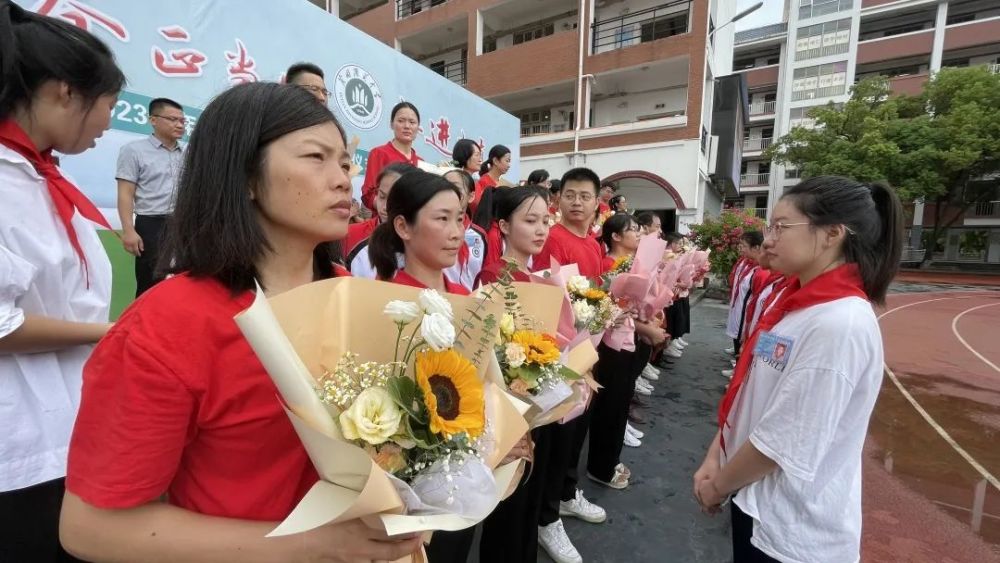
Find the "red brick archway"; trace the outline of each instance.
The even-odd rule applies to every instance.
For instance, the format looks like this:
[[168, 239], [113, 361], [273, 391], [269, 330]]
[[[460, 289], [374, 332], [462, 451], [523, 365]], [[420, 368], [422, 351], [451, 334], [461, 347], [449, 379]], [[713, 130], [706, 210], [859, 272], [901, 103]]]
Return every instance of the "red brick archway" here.
[[667, 180], [656, 174], [647, 171], [635, 170], [629, 170], [616, 173], [603, 179], [604, 182], [608, 182], [615, 183], [624, 179], [631, 179], [636, 178], [646, 180], [657, 186], [669, 194], [675, 203], [676, 210], [682, 210], [687, 209], [686, 205], [678, 192]]

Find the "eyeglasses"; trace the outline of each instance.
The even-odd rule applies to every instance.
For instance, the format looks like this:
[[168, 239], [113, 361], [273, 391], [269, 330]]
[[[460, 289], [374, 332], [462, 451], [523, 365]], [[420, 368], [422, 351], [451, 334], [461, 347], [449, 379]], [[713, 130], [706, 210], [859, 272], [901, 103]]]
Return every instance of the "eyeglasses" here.
[[591, 193], [585, 192], [575, 193], [577, 192], [568, 192], [570, 193], [563, 192], [560, 197], [570, 202], [573, 202], [578, 200], [583, 203], [588, 203], [594, 200], [595, 196]]
[[184, 125], [187, 123], [187, 119], [184, 117], [178, 117], [166, 116], [157, 114], [153, 114], [152, 117], [163, 119], [175, 124]]
[[788, 228], [799, 226], [810, 225], [810, 222], [787, 223], [775, 222], [767, 226], [766, 229], [767, 234], [776, 240], [780, 239], [783, 231]]
[[312, 85], [298, 85], [302, 88], [314, 94], [321, 93], [325, 96], [329, 97], [331, 93], [330, 91], [323, 87]]

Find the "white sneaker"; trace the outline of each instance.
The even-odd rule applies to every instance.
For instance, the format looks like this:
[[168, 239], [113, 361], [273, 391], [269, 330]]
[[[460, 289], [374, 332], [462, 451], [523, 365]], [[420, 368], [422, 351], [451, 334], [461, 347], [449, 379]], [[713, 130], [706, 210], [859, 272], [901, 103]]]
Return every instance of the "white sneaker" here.
[[644, 436], [644, 432], [641, 431], [635, 428], [628, 422], [626, 428], [626, 433], [631, 435], [636, 438], [641, 440]]
[[561, 519], [547, 526], [539, 526], [538, 531], [538, 537], [539, 543], [552, 560], [558, 563], [582, 563], [583, 559], [568, 537]]
[[672, 343], [678, 347], [678, 349], [682, 350], [686, 348], [687, 344], [683, 342], [678, 338], [674, 339], [672, 339]]
[[659, 370], [658, 370], [650, 364], [647, 363], [642, 372], [642, 377], [650, 381], [657, 381], [659, 378]]
[[583, 495], [582, 490], [577, 489], [575, 499], [568, 501], [560, 501], [560, 506], [559, 510], [560, 516], [572, 516], [591, 523], [602, 523], [608, 518], [604, 509], [588, 501]]
[[641, 385], [640, 383], [641, 377], [640, 380], [637, 380], [634, 390], [637, 393], [644, 396], [649, 396], [652, 394], [652, 390], [649, 388]]
[[680, 337], [676, 339], [679, 344], [683, 347], [685, 348], [691, 344]]
[[640, 439], [631, 434], [626, 432], [624, 436], [624, 445], [630, 447], [636, 448], [640, 447], [642, 443]]
[[727, 378], [728, 379], [732, 379], [734, 373], [734, 369], [727, 369], [721, 371], [722, 376]]
[[653, 385], [646, 379], [644, 377], [640, 376], [641, 377], [637, 378], [637, 383], [641, 384], [643, 387], [648, 388], [651, 392], [655, 389]]
[[673, 347], [669, 347], [662, 353], [665, 355], [672, 358], [682, 358], [682, 351], [678, 348]]
[[730, 347], [724, 350], [724, 351], [726, 354], [733, 355], [735, 354], [735, 349], [734, 347]]

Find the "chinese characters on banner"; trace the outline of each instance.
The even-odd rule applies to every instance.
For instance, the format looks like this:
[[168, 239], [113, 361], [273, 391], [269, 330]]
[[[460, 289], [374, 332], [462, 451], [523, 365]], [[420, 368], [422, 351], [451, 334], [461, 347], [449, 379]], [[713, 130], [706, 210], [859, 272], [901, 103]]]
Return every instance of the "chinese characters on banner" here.
[[92, 24], [101, 27], [121, 41], [128, 42], [130, 38], [129, 33], [122, 23], [113, 17], [82, 2], [74, 0], [44, 0], [33, 10], [39, 14], [61, 19], [87, 31], [93, 33]]
[[[430, 120], [431, 135], [424, 137], [424, 141], [444, 156], [448, 157], [452, 157], [451, 144], [450, 121], [448, 117], [442, 116], [436, 120]], [[476, 141], [483, 151], [485, 149], [485, 140], [481, 137]], [[464, 138], [466, 133], [462, 130], [458, 138]], [[423, 133], [424, 129], [421, 127], [419, 132]]]

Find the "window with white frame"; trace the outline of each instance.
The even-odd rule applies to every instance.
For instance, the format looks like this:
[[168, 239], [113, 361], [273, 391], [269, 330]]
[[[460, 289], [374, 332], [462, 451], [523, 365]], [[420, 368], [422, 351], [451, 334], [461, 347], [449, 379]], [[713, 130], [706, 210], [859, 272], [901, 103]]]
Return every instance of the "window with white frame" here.
[[792, 96], [792, 101], [808, 100], [839, 95], [846, 93], [847, 79], [847, 61], [839, 62], [795, 69], [793, 73]]
[[825, 15], [839, 12], [849, 10], [853, 8], [853, 0], [799, 0], [799, 19], [803, 19]]
[[799, 28], [797, 35], [795, 47], [796, 51], [795, 56], [796, 60], [805, 60], [818, 57], [845, 53], [849, 51], [851, 20], [848, 18]]

